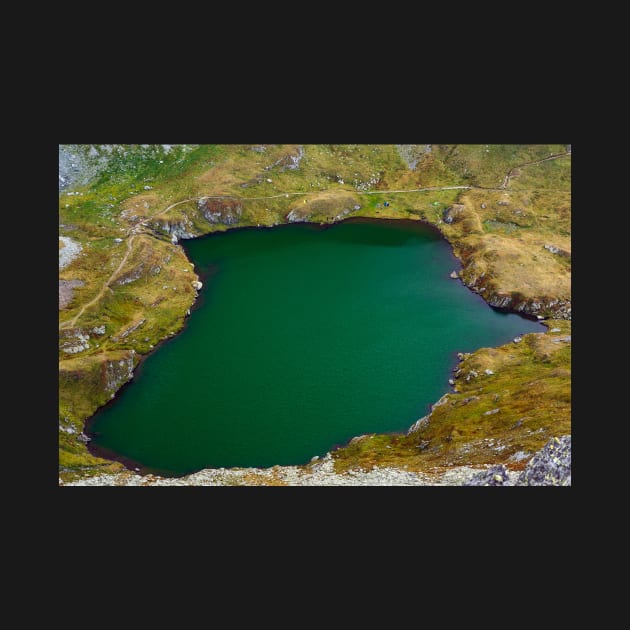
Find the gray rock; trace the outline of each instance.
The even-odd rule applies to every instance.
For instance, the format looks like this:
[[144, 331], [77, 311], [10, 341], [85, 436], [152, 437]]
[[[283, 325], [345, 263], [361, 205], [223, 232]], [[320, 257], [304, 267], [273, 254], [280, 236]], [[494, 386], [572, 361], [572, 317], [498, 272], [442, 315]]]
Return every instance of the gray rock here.
[[489, 415], [493, 415], [499, 412], [500, 410], [500, 408], [495, 408], [497, 409], [490, 410], [482, 414], [487, 416]]
[[524, 486], [571, 486], [571, 435], [552, 438], [543, 448], [534, 455], [516, 481], [515, 485]]
[[453, 279], [457, 279], [459, 276], [457, 271], [455, 270], [453, 270], [449, 275], [450, 278]]
[[453, 204], [444, 210], [443, 215], [443, 219], [445, 223], [450, 224], [456, 222], [465, 209], [465, 206], [462, 204]]
[[552, 253], [557, 254], [560, 250], [561, 249], [557, 247], [549, 244], [545, 244], [544, 247], [544, 248]]
[[510, 485], [509, 480], [509, 475], [507, 469], [501, 465], [497, 465], [473, 475], [468, 481], [462, 484], [465, 486], [497, 486]]

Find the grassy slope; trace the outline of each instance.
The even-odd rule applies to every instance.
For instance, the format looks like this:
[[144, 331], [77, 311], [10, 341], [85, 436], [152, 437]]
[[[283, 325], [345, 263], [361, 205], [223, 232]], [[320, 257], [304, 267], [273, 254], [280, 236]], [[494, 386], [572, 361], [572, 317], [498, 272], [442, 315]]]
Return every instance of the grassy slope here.
[[[570, 156], [513, 170], [519, 165], [565, 151], [562, 145], [434, 145], [431, 153], [421, 153], [415, 170], [410, 170], [394, 145], [304, 145], [266, 145], [264, 152], [253, 151], [250, 145], [204, 145], [163, 151], [160, 147], [125, 146], [111, 152], [109, 168], [89, 186], [78, 189], [83, 195], [60, 194], [60, 235], [67, 235], [83, 244], [83, 254], [60, 273], [60, 279], [80, 279], [86, 284], [74, 290], [74, 300], [60, 314], [60, 322], [68, 322], [97, 294], [123, 258], [135, 227], [137, 231], [128, 260], [102, 298], [85, 312], [65, 335], [105, 325], [105, 335], [90, 334], [88, 350], [71, 355], [60, 352], [60, 426], [70, 424], [79, 432], [84, 419], [107, 400], [92, 375], [120, 352], [135, 351], [134, 363], [164, 337], [179, 330], [195, 296], [191, 281], [197, 279], [181, 248], [159, 230], [160, 223], [180, 223], [195, 235], [226, 229], [225, 225], [209, 223], [197, 209], [196, 197], [219, 195], [239, 196], [242, 214], [238, 225], [270, 225], [286, 222], [288, 214], [312, 221], [330, 222], [340, 215], [422, 219], [436, 225], [451, 243], [464, 265], [463, 279], [471, 286], [494, 295], [517, 295], [523, 300], [544, 298], [570, 300]], [[70, 434], [60, 431], [60, 463], [64, 474], [85, 473], [113, 464], [90, 457], [85, 446]], [[361, 194], [367, 191], [460, 185], [499, 187], [509, 171], [513, 174], [506, 190], [473, 189], [393, 194]], [[507, 361], [504, 372], [518, 390], [519, 373], [539, 368], [532, 353], [516, 363]], [[465, 210], [450, 226], [442, 221], [444, 210], [457, 201]], [[566, 255], [551, 254], [543, 245], [560, 247]], [[291, 170], [291, 156], [299, 160], [299, 167]], [[569, 376], [563, 377], [565, 385], [570, 382], [570, 365], [565, 361]], [[353, 459], [338, 452], [338, 457], [348, 463]], [[455, 422], [458, 413], [454, 406], [449, 412]], [[380, 436], [375, 444], [395, 438]], [[171, 204], [193, 198], [166, 211]], [[138, 329], [124, 333], [143, 320]], [[474, 409], [469, 403], [463, 415]], [[563, 419], [571, 415], [563, 408]], [[306, 194], [284, 196], [286, 192]]]

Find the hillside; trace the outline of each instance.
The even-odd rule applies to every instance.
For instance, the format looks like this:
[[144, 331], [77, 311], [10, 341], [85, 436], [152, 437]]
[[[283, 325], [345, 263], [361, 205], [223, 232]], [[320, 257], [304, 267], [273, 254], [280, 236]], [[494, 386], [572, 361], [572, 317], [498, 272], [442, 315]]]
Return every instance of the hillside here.
[[266, 226], [303, 221], [329, 223], [353, 216], [422, 220], [439, 228], [462, 263], [461, 280], [493, 306], [544, 318], [550, 330], [495, 349], [485, 348], [463, 358], [447, 396], [406, 435], [376, 435], [359, 438], [329, 455], [337, 473], [391, 466], [429, 474], [459, 466], [504, 465], [519, 471], [550, 438], [570, 434], [571, 334], [571, 151], [568, 145], [61, 145], [59, 184], [59, 463], [62, 482], [123, 471], [122, 465], [90, 455], [82, 423], [129, 381], [138, 362], [164, 340], [180, 331], [200, 289], [199, 279], [178, 241], [183, 239], [242, 226]]

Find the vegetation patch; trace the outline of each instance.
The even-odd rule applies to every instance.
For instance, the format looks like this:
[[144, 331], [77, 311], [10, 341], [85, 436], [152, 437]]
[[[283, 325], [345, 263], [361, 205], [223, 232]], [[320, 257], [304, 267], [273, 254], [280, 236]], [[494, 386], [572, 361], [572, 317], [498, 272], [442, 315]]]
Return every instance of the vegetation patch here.
[[[243, 226], [270, 226], [294, 220], [327, 223], [353, 216], [423, 220], [436, 226], [451, 244], [462, 265], [461, 280], [492, 304], [557, 318], [554, 326], [570, 337], [571, 265], [571, 158], [565, 145], [71, 145], [69, 151], [85, 164], [85, 175], [59, 194], [59, 236], [70, 235], [82, 250], [59, 274], [60, 288], [59, 418], [60, 474], [93, 474], [112, 464], [92, 457], [78, 436], [83, 421], [114, 394], [102, 382], [102, 366], [117, 360], [136, 362], [164, 339], [177, 333], [195, 300], [197, 276], [177, 240]], [[429, 432], [407, 436], [374, 436], [357, 441], [334, 453], [338, 466], [362, 465], [439, 466], [460, 462], [500, 462], [511, 453], [529, 452], [549, 437], [570, 429], [570, 341], [528, 341], [500, 348], [497, 355], [479, 350], [474, 361], [498, 367], [492, 378], [458, 383], [446, 403], [433, 410]], [[449, 208], [462, 206], [453, 221], [445, 221]], [[512, 430], [507, 424], [523, 421]]]

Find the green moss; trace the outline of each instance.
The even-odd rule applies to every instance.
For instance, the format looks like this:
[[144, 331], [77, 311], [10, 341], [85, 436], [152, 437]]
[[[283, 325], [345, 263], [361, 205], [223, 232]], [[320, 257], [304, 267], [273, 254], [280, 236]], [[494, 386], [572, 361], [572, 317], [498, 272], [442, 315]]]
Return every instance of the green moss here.
[[[78, 318], [75, 327], [83, 331], [106, 325], [105, 336], [91, 335], [89, 349], [77, 356], [60, 353], [60, 418], [66, 417], [78, 427], [107, 399], [94, 367], [106, 357], [134, 349], [139, 356], [181, 327], [195, 296], [190, 283], [195, 278], [182, 249], [158, 232], [150, 233], [153, 221], [189, 221], [191, 232], [200, 235], [229, 228], [209, 223], [197, 209], [196, 199], [205, 195], [232, 195], [240, 198], [243, 210], [240, 225], [272, 225], [283, 222], [291, 208], [309, 208], [309, 220], [327, 222], [348, 207], [362, 206], [350, 216], [423, 219], [439, 227], [465, 265], [466, 279], [484, 274], [485, 286], [494, 291], [519, 294], [519, 298], [570, 298], [571, 160], [565, 157], [527, 166], [522, 165], [565, 151], [565, 145], [434, 145], [411, 170], [394, 145], [304, 145], [300, 154], [299, 145], [269, 145], [260, 153], [248, 145], [206, 145], [174, 147], [167, 153], [159, 146], [125, 145], [113, 150], [109, 166], [92, 184], [75, 189], [83, 195], [59, 195], [60, 231], [82, 244], [82, 255], [60, 273], [60, 279], [82, 279], [84, 286], [76, 288], [71, 307], [60, 312], [60, 322], [71, 322], [98, 293], [124, 257], [132, 231], [139, 221], [146, 221], [145, 236], [136, 236], [130, 257], [105, 293]], [[422, 436], [377, 436], [354, 443], [335, 453], [336, 466], [399, 465], [419, 469], [455, 461], [495, 461], [517, 448], [532, 449], [551, 432], [570, 429], [570, 347], [529, 341], [509, 350], [519, 361], [503, 359], [504, 366], [483, 384], [458, 382], [459, 392], [433, 413], [430, 431]], [[84, 445], [70, 434], [60, 433], [60, 465], [86, 474], [101, 469], [102, 463], [92, 461]], [[465, 204], [465, 220], [449, 225], [442, 222], [443, 211], [455, 202]], [[487, 187], [459, 190], [389, 193], [385, 191], [460, 185]], [[497, 455], [482, 439], [509, 440], [509, 445]], [[569, 252], [568, 256], [553, 255], [542, 247], [548, 242]], [[138, 271], [140, 277], [123, 286], [115, 280]], [[522, 413], [524, 430], [505, 428]], [[499, 396], [502, 412], [485, 416], [495, 403], [494, 396]], [[563, 334], [570, 334], [570, 322], [554, 321]], [[142, 326], [123, 338], [120, 334], [143, 318]], [[488, 190], [503, 183], [508, 172], [512, 174], [506, 190]], [[290, 156], [301, 156], [298, 168], [289, 168]], [[479, 395], [479, 400], [461, 403], [466, 396]], [[307, 193], [302, 197], [284, 194], [289, 191]], [[87, 155], [90, 144], [78, 149]], [[191, 199], [168, 210], [172, 204]]]
[[[454, 465], [503, 463], [517, 469], [520, 465], [509, 458], [519, 452], [532, 453], [541, 448], [550, 437], [571, 433], [571, 344], [566, 342], [556, 343], [551, 340], [563, 335], [559, 333], [536, 333], [526, 335], [521, 343], [511, 343], [496, 349], [484, 348], [472, 353], [457, 366], [462, 371], [456, 381], [457, 392], [448, 393], [445, 402], [433, 410], [425, 427], [408, 435], [376, 437], [355, 442], [334, 452], [335, 468], [339, 472], [353, 468], [394, 465], [398, 461], [412, 470], [426, 470]], [[561, 319], [562, 334], [570, 333], [570, 323]], [[472, 372], [476, 372], [478, 376], [465, 379]], [[494, 373], [485, 374], [486, 369]]]

